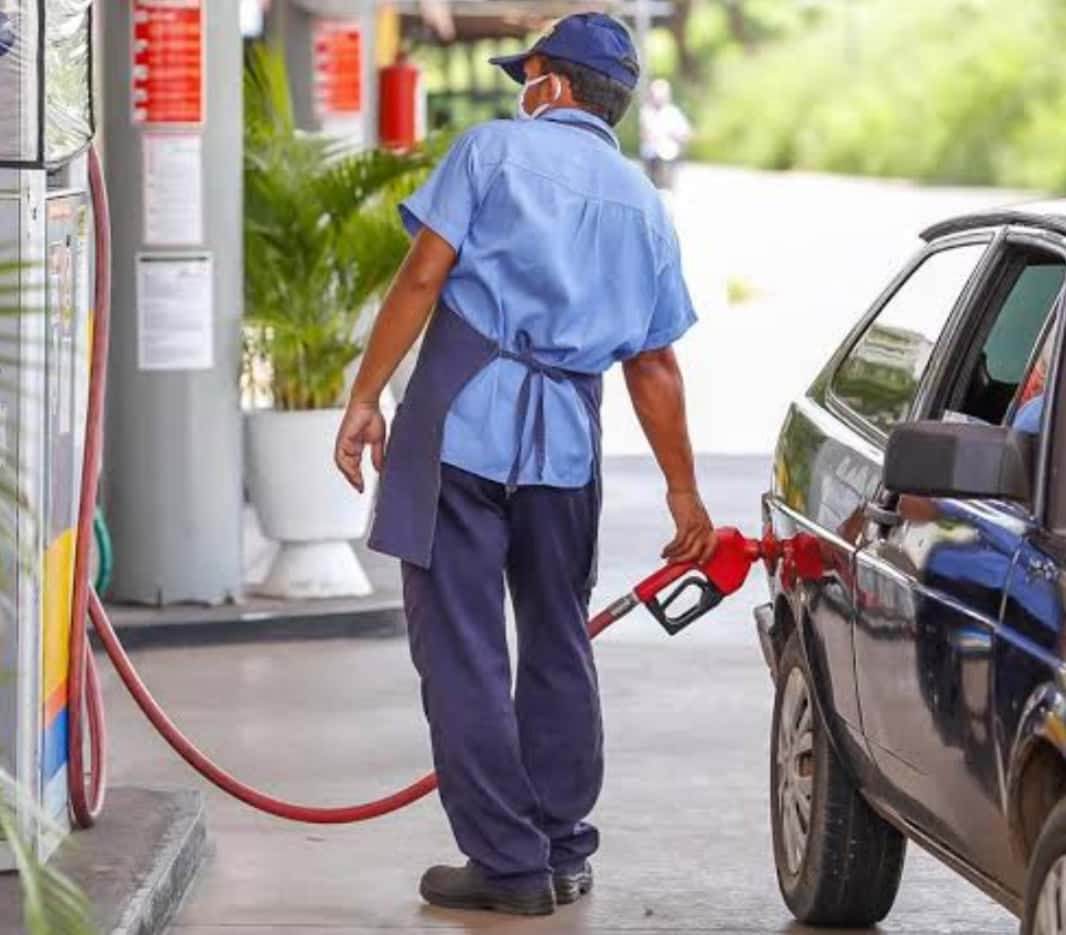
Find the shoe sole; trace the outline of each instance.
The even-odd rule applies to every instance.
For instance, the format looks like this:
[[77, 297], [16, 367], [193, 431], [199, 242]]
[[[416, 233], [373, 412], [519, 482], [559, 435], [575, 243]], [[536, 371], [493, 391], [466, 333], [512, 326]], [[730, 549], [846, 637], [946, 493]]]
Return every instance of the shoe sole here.
[[591, 871], [585, 871], [579, 874], [574, 875], [564, 880], [555, 882], [555, 892], [557, 905], [569, 905], [577, 901], [592, 890], [593, 884], [593, 879]]
[[422, 897], [429, 904], [440, 908], [477, 911], [490, 911], [521, 916], [544, 916], [552, 914], [555, 909], [555, 900], [551, 894], [532, 900], [510, 900], [505, 898], [488, 896], [480, 897], [452, 897], [431, 891], [423, 887], [419, 889]]

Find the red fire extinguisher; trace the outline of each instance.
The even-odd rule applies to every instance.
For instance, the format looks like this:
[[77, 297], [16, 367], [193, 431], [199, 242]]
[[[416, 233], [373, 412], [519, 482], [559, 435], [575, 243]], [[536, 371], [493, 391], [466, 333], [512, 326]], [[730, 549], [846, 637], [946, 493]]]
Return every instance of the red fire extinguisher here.
[[379, 76], [379, 143], [384, 148], [401, 151], [413, 148], [425, 135], [425, 97], [420, 68], [408, 61], [406, 53], [400, 51], [394, 64], [381, 68]]

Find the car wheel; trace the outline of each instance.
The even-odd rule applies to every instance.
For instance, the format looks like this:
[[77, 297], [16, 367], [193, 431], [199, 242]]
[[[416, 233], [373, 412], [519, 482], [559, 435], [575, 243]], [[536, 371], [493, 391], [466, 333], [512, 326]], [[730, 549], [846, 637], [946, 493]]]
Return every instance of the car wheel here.
[[1039, 836], [1030, 861], [1026, 884], [1024, 916], [1022, 928], [1023, 935], [1066, 935], [1066, 799], [1053, 809]]
[[905, 837], [873, 811], [856, 788], [834, 752], [814, 699], [812, 684], [798, 638], [794, 632], [782, 656], [776, 688], [771, 740], [771, 818], [775, 861], [781, 894], [794, 916], [802, 922], [817, 925], [864, 927], [880, 922], [890, 911], [899, 887], [905, 851]]

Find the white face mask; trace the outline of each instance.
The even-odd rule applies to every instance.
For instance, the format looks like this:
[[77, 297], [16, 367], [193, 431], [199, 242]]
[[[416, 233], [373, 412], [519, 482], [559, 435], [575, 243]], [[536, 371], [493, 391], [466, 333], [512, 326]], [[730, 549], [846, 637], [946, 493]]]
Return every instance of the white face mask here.
[[[555, 75], [547, 74], [527, 81], [518, 93], [515, 112], [517, 120], [534, 120], [551, 107], [561, 97], [562, 87]], [[552, 78], [556, 79], [555, 93], [551, 101], [542, 103], [531, 114], [525, 110], [524, 101], [526, 94], [530, 89], [543, 82]]]

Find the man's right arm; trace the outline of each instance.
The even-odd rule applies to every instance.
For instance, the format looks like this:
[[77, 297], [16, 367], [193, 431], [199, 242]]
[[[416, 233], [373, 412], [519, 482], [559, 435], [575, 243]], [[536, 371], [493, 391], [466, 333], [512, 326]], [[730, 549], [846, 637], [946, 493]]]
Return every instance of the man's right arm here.
[[364, 486], [362, 463], [364, 450], [369, 447], [374, 466], [379, 471], [383, 468], [386, 427], [378, 403], [384, 387], [425, 326], [456, 259], [456, 251], [447, 241], [428, 228], [423, 228], [417, 235], [400, 270], [390, 288], [374, 323], [336, 440], [334, 457], [336, 465], [353, 486], [362, 493]]
[[693, 454], [687, 426], [683, 380], [674, 352], [670, 347], [640, 353], [624, 362], [623, 369], [628, 390], [639, 420], [667, 483], [667, 503], [676, 526], [676, 536], [663, 548], [662, 557], [674, 562], [705, 561], [714, 553], [716, 542], [714, 527], [699, 496], [696, 479]]

